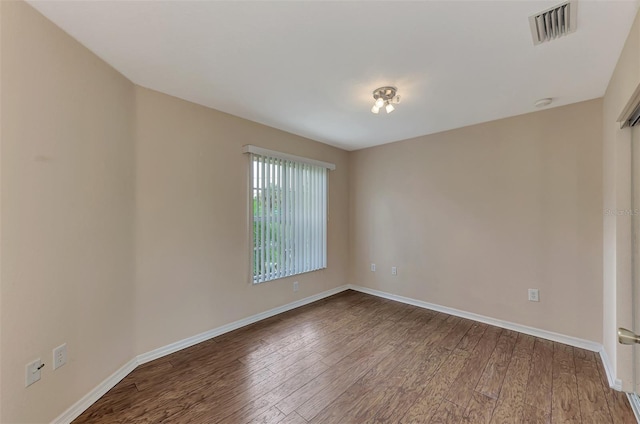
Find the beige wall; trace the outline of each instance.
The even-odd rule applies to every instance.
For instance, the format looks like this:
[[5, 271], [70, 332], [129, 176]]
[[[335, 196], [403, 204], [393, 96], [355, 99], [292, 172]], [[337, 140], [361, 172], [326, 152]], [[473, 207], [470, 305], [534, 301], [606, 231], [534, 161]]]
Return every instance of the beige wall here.
[[2, 315], [2, 268], [2, 227], [3, 223], [2, 218], [2, 160], [2, 102], [2, 62], [3, 62], [1, 53], [2, 49], [2, 14], [3, 9], [0, 5], [0, 422], [2, 422], [3, 412], [2, 406], [3, 390], [1, 379], [2, 379], [2, 367], [3, 363], [2, 344]]
[[[347, 283], [348, 257], [348, 153], [338, 149], [143, 88], [137, 88], [136, 215], [136, 353], [142, 353], [219, 326]], [[244, 144], [253, 144], [261, 147], [335, 163], [338, 168], [329, 174], [328, 269], [253, 286], [248, 281], [248, 253], [247, 196], [248, 157], [241, 152]], [[300, 287], [297, 293], [292, 292], [292, 281], [299, 281]]]
[[[86, 394], [95, 386], [133, 357], [133, 293], [134, 144], [133, 142], [135, 86], [23, 2], [1, 1], [1, 95], [2, 126], [0, 134], [2, 258], [1, 281], [1, 354], [2, 422], [48, 422]], [[24, 388], [25, 364], [38, 357], [45, 362], [41, 381], [28, 388]], [[64, 342], [68, 345], [68, 364], [56, 371], [52, 371], [52, 349]]]
[[[0, 321], [1, 422], [49, 422], [138, 354], [246, 317], [347, 283], [348, 255], [348, 152], [135, 86], [23, 2], [0, 2], [2, 64], [0, 70], [2, 122], [0, 159], [2, 251]], [[248, 158], [240, 152], [247, 143], [336, 163], [338, 168], [329, 177], [328, 269], [255, 286], [248, 283], [247, 184]], [[39, 356], [46, 364], [41, 381], [28, 388], [24, 388], [24, 365]], [[52, 349], [65, 341], [69, 349], [69, 363], [53, 373], [51, 366]], [[300, 281], [299, 292], [292, 292], [292, 281]]]
[[[353, 152], [351, 159], [351, 281], [359, 285], [512, 322], [597, 342], [602, 340], [602, 201], [601, 100], [594, 100]], [[527, 302], [527, 288], [540, 288], [540, 303]], [[394, 277], [389, 273], [392, 266], [398, 266], [398, 275]], [[370, 262], [377, 263], [377, 273], [370, 272]]]
[[[603, 291], [602, 177], [604, 160], [605, 208], [621, 208], [628, 200], [627, 139], [621, 138], [612, 121], [640, 80], [640, 26], [636, 23], [603, 102], [595, 100], [350, 153], [135, 86], [24, 3], [3, 0], [0, 4], [0, 106], [2, 126], [0, 130], [0, 252], [0, 422], [49, 422], [134, 356], [199, 333], [349, 282], [592, 341], [602, 341], [603, 292], [605, 317], [604, 344], [618, 365], [618, 375], [627, 370], [626, 351], [617, 352], [611, 324], [626, 324], [630, 309], [623, 286], [629, 264], [623, 248], [628, 245], [626, 221], [605, 219], [605, 286]], [[254, 286], [247, 282], [247, 159], [240, 151], [245, 143], [336, 163], [338, 169], [330, 174], [329, 269]], [[24, 365], [39, 356], [46, 364], [41, 382], [24, 389]], [[69, 347], [69, 364], [53, 373], [50, 350], [65, 341]], [[526, 288], [540, 288], [541, 303], [526, 302]], [[391, 277], [390, 266], [399, 266], [399, 276]], [[300, 281], [300, 291], [294, 294], [290, 283]], [[369, 271], [371, 261], [379, 266], [376, 274]]]
[[[615, 210], [632, 210], [631, 202], [630, 151], [631, 134], [629, 129], [621, 130], [617, 119], [640, 82], [640, 19], [638, 14], [632, 28], [605, 94], [603, 102], [603, 151], [604, 209]], [[631, 247], [631, 218], [627, 215], [604, 215], [604, 289], [603, 293], [604, 307], [604, 327], [603, 344], [615, 370], [616, 377], [622, 380], [623, 389], [630, 392], [633, 388], [633, 366], [632, 351], [630, 347], [617, 344], [616, 329], [620, 326], [634, 329], [632, 318]]]

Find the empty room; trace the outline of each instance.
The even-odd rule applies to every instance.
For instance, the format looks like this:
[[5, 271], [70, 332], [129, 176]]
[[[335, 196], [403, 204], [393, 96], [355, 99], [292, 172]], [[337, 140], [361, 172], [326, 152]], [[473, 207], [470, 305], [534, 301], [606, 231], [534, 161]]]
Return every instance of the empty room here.
[[623, 424], [640, 422], [640, 145], [640, 0], [375, 1], [1, 0], [0, 5], [0, 423], [87, 423], [364, 423], [566, 423]]

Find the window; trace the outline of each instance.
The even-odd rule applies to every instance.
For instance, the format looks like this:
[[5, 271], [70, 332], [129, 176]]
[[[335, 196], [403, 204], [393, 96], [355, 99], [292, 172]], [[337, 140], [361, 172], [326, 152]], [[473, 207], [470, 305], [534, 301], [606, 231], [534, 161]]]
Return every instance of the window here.
[[250, 153], [250, 205], [252, 232], [252, 276], [254, 284], [302, 273], [326, 268], [327, 233], [327, 169], [335, 169], [334, 165], [266, 150], [253, 146], [245, 146], [245, 152]]

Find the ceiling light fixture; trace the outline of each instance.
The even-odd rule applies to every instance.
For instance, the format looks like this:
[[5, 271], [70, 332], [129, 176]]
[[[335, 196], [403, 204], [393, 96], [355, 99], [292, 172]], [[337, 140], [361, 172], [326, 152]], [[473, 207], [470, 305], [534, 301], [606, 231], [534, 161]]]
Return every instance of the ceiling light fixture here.
[[397, 87], [385, 86], [386, 87], [381, 87], [373, 91], [373, 96], [375, 100], [373, 107], [371, 108], [371, 112], [377, 115], [383, 106], [388, 114], [395, 110], [394, 104], [398, 104], [400, 101], [400, 97], [397, 93]]

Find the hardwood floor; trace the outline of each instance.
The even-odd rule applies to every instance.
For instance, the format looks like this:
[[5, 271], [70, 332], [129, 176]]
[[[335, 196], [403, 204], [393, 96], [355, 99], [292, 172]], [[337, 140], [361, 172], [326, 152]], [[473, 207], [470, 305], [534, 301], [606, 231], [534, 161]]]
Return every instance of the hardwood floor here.
[[636, 423], [625, 394], [609, 389], [599, 357], [590, 352], [511, 331], [351, 291], [348, 291], [226, 334], [138, 367], [77, 419], [74, 423], [349, 423]]

